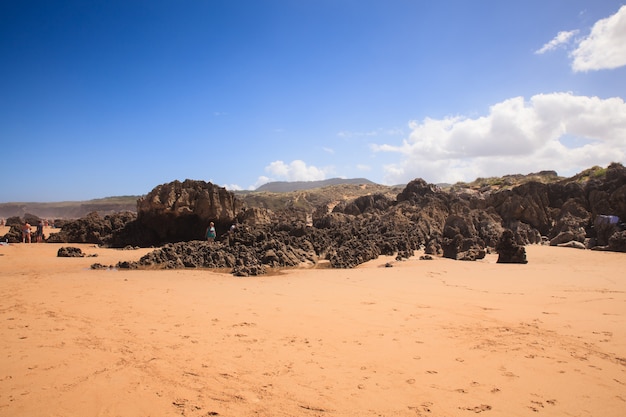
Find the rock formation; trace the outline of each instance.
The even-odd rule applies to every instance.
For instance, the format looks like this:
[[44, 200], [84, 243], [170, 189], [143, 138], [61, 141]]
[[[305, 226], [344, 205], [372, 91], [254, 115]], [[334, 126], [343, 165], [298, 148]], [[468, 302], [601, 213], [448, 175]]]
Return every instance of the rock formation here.
[[[411, 258], [416, 250], [424, 248], [426, 254], [460, 260], [480, 260], [492, 247], [498, 251], [500, 263], [527, 263], [524, 245], [545, 242], [556, 245], [626, 252], [626, 235], [622, 222], [611, 220], [610, 226], [596, 222], [596, 218], [626, 219], [626, 169], [620, 164], [612, 164], [604, 170], [594, 170], [592, 175], [581, 175], [549, 183], [532, 181], [498, 190], [486, 186], [476, 190], [454, 187], [448, 191], [419, 179], [413, 180], [393, 198], [379, 192], [305, 210], [294, 200], [283, 199], [284, 204], [268, 207], [248, 207], [232, 193], [211, 183], [189, 180], [160, 185], [138, 201], [137, 214], [121, 214], [102, 218], [96, 214], [66, 224], [59, 234], [50, 237], [49, 241], [94, 243], [117, 247], [134, 246], [161, 246], [138, 263], [126, 263], [118, 267], [211, 268], [227, 268], [240, 276], [262, 274], [267, 268], [312, 265], [322, 259], [328, 260], [333, 268], [351, 268], [382, 255], [392, 255], [399, 259]], [[209, 221], [215, 222], [218, 236], [213, 244], [204, 241], [204, 234]], [[233, 223], [238, 224], [235, 232], [228, 231]]]
[[96, 212], [92, 212], [85, 217], [74, 221], [66, 222], [59, 232], [55, 233], [51, 233], [47, 240], [48, 243], [91, 243], [101, 245], [116, 246], [113, 244], [114, 234], [123, 232], [137, 218], [136, 214], [132, 212], [123, 212], [102, 217]]
[[61, 247], [57, 252], [57, 257], [85, 257], [85, 255], [80, 248], [74, 247]]
[[515, 237], [514, 232], [507, 228], [502, 234], [495, 248], [498, 254], [498, 258], [497, 263], [513, 263], [526, 264], [527, 262], [525, 247], [517, 243]]
[[205, 181], [184, 180], [184, 182], [176, 181], [158, 186], [137, 202], [137, 222], [147, 233], [151, 233], [155, 244], [194, 240], [203, 240], [209, 223], [213, 220], [218, 234], [227, 231], [242, 209], [243, 205], [233, 194], [224, 188]]

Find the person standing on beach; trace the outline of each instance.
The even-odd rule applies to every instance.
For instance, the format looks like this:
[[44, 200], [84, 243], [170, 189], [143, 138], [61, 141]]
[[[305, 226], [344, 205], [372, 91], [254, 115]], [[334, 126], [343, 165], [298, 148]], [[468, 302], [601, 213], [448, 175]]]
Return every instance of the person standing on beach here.
[[212, 222], [210, 222], [210, 224], [206, 232], [206, 237], [207, 241], [212, 242], [213, 242], [216, 236], [216, 232], [215, 230], [214, 223]]
[[36, 228], [36, 242], [38, 243], [42, 243], [43, 239], [43, 231], [44, 225], [43, 220], [39, 220], [38, 224]]
[[31, 243], [31, 226], [26, 220], [22, 228], [22, 231], [23, 243]]

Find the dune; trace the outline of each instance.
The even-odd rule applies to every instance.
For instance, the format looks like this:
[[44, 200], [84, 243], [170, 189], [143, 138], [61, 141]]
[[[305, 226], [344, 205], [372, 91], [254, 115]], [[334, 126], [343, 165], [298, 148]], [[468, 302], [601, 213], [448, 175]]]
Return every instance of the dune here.
[[0, 246], [0, 342], [3, 354], [0, 360], [0, 416], [467, 416], [482, 413], [493, 416], [623, 416], [626, 409], [626, 254], [541, 246], [527, 246], [528, 265], [496, 264], [497, 255], [491, 254], [481, 261], [419, 260], [419, 255], [403, 262], [385, 256], [350, 270], [322, 268], [285, 270], [255, 278], [239, 278], [210, 270], [91, 270], [90, 265], [96, 262], [109, 266], [123, 260], [137, 260], [151, 249], [118, 250], [71, 243], [93, 257], [57, 258], [58, 244], [16, 244]]

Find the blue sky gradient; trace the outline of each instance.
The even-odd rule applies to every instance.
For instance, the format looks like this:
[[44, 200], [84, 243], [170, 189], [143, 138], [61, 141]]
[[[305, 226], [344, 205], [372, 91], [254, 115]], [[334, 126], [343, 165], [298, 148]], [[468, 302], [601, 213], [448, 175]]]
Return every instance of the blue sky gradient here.
[[199, 1], [22, 1], [0, 3], [0, 141], [4, 158], [4, 173], [0, 178], [0, 202], [62, 201], [145, 194], [157, 185], [175, 180], [194, 179], [209, 181], [231, 189], [252, 189], [268, 181], [302, 181], [341, 177], [364, 177], [382, 184], [399, 184], [420, 177], [429, 182], [470, 181], [482, 177], [555, 169], [560, 175], [572, 175], [585, 168], [626, 160], [626, 7], [623, 1], [598, 0], [460, 1], [362, 1], [340, 0]]

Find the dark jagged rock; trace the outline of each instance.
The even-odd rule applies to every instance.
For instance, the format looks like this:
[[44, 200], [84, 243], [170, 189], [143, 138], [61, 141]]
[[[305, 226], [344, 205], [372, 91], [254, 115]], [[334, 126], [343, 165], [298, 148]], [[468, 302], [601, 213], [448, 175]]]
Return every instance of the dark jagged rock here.
[[5, 224], [7, 226], [19, 226], [25, 222], [18, 216], [14, 216], [6, 219]]
[[7, 226], [20, 226], [27, 222], [32, 225], [36, 225], [41, 219], [37, 216], [29, 213], [25, 213], [23, 217], [15, 216], [10, 217], [6, 219], [5, 224]]
[[[484, 258], [486, 254], [486, 245], [483, 236], [495, 244], [496, 239], [494, 236], [501, 228], [497, 222], [491, 216], [485, 215], [485, 212], [470, 209], [465, 204], [461, 210], [456, 202], [457, 206], [455, 211], [459, 214], [452, 214], [447, 218], [444, 226], [442, 246], [443, 252], [443, 256], [447, 258], [461, 260], [475, 260]], [[478, 224], [479, 229], [475, 228]]]
[[80, 248], [74, 247], [62, 247], [58, 249], [57, 253], [57, 257], [84, 257], [86, 256], [82, 251]]
[[[236, 231], [231, 241], [217, 242], [195, 241], [170, 243], [144, 256], [137, 262], [116, 265], [120, 268], [132, 269], [142, 267], [156, 267], [165, 269], [184, 268], [203, 268], [230, 269], [233, 274], [240, 276], [250, 276], [264, 274], [267, 267], [293, 267], [305, 264], [314, 264], [317, 258], [309, 242], [291, 236], [287, 233], [283, 232], [270, 237], [262, 232], [242, 231]], [[259, 244], [249, 244], [254, 242]]]
[[254, 208], [249, 208], [242, 212], [239, 217], [238, 220], [250, 226], [255, 227], [261, 227], [270, 225], [272, 222], [272, 218], [274, 214], [271, 210], [262, 208], [252, 207]]
[[589, 202], [590, 210], [594, 218], [599, 215], [616, 215], [622, 220], [626, 219], [626, 167], [618, 163], [612, 163], [607, 168], [603, 179], [598, 178], [588, 181], [585, 187], [585, 194]]
[[[117, 264], [119, 268], [224, 268], [239, 276], [252, 276], [264, 273], [270, 268], [294, 267], [304, 264], [314, 264], [320, 259], [328, 259], [333, 268], [351, 268], [382, 255], [394, 256], [399, 260], [410, 258], [421, 247], [427, 255], [462, 260], [482, 259], [491, 248], [498, 248], [499, 262], [526, 263], [525, 245], [549, 241], [553, 244], [586, 244], [607, 250], [624, 251], [624, 237], [619, 224], [610, 229], [593, 224], [598, 215], [626, 216], [626, 171], [621, 164], [613, 164], [605, 170], [597, 169], [592, 176], [560, 180], [555, 183], [531, 182], [498, 191], [486, 185], [474, 190], [456, 188], [447, 192], [421, 179], [412, 180], [394, 199], [382, 194], [365, 195], [350, 201], [337, 200], [304, 210], [295, 199], [272, 205], [272, 210], [262, 207], [246, 207], [225, 189], [202, 181], [175, 182], [159, 186], [138, 202], [138, 217], [100, 217], [93, 216], [66, 224], [55, 239], [63, 241], [89, 242], [119, 247], [162, 246], [137, 262]], [[209, 221], [215, 222], [219, 236], [213, 244], [204, 241], [203, 236]], [[236, 231], [229, 231], [232, 223], [237, 223]]]
[[440, 243], [439, 244], [439, 239], [433, 238], [426, 244], [424, 250], [425, 254], [430, 255], [441, 255], [443, 254], [443, 250]]
[[[520, 245], [535, 244], [539, 244], [543, 242], [542, 236], [540, 235], [539, 231], [533, 228], [529, 225], [525, 223], [518, 221], [513, 221], [508, 223], [508, 229], [512, 231], [514, 235], [517, 244]], [[501, 228], [502, 232], [504, 231], [504, 228]]]
[[10, 243], [17, 243], [22, 242], [22, 234], [21, 227], [22, 227], [20, 223], [16, 224], [12, 224], [8, 232], [2, 238], [3, 241]]
[[608, 247], [609, 250], [617, 252], [626, 252], [626, 231], [620, 231], [615, 233], [609, 238]]
[[548, 185], [536, 182], [531, 182], [518, 186], [511, 190], [506, 190], [491, 194], [487, 200], [487, 204], [495, 209], [505, 222], [520, 221], [528, 224], [539, 231], [543, 235], [548, 235], [551, 226], [550, 213], [550, 198]]
[[[588, 241], [592, 206], [586, 197], [589, 193], [586, 187], [576, 182], [549, 184], [530, 182], [508, 190], [484, 194], [464, 192], [443, 192], [440, 188], [419, 179], [410, 182], [394, 201], [382, 195], [363, 196], [352, 201], [338, 202], [330, 213], [327, 207], [320, 207], [312, 213], [312, 227], [306, 225], [302, 213], [294, 213], [291, 206], [275, 212], [260, 208], [241, 208], [237, 218], [243, 227], [235, 234], [225, 234], [220, 243], [229, 248], [223, 259], [240, 259], [241, 275], [260, 273], [256, 266], [271, 267], [293, 266], [297, 261], [314, 262], [321, 258], [328, 259], [333, 268], [350, 268], [383, 255], [395, 255], [397, 259], [408, 259], [419, 247], [424, 247], [426, 253], [461, 260], [474, 260], [483, 258], [490, 248], [503, 244], [501, 236], [506, 228], [512, 247], [502, 247], [502, 262], [525, 262], [524, 244], [541, 243], [545, 235], [557, 245], [573, 241]], [[614, 185], [607, 188], [604, 181], [591, 187], [596, 192], [605, 192], [609, 199], [621, 185], [622, 171], [613, 166], [610, 178]], [[167, 267], [216, 267], [195, 262], [183, 261], [178, 256], [160, 261]], [[242, 265], [248, 265], [253, 271], [244, 270]], [[229, 269], [235, 266], [224, 262]], [[232, 252], [235, 247], [239, 248], [237, 253]]]
[[496, 250], [498, 253], [498, 258], [497, 263], [513, 263], [526, 264], [527, 262], [525, 247], [517, 243], [513, 231], [508, 229], [503, 232], [497, 245], [496, 246]]
[[334, 207], [333, 211], [353, 215], [360, 215], [369, 212], [376, 211], [380, 212], [385, 210], [390, 207], [393, 203], [389, 198], [381, 194], [376, 194], [372, 195], [368, 195], [359, 197], [352, 201], [348, 202], [343, 202]]
[[131, 222], [136, 219], [136, 214], [132, 212], [123, 212], [112, 215], [101, 217], [96, 211], [83, 218], [74, 221], [66, 222], [59, 232], [55, 233], [51, 233], [47, 240], [50, 243], [89, 243], [101, 245], [110, 245], [114, 235], [122, 230]]
[[408, 201], [418, 201], [427, 196], [431, 196], [438, 192], [439, 190], [437, 186], [432, 184], [429, 184], [421, 178], [417, 178], [408, 183], [404, 189], [397, 197], [397, 202]]
[[443, 251], [443, 257], [456, 260], [474, 261], [479, 259], [483, 259], [486, 255], [486, 251], [481, 241], [475, 238], [465, 238], [460, 233], [451, 238], [444, 237], [442, 245]]
[[153, 240], [152, 245], [158, 245], [168, 242], [177, 242], [204, 239], [206, 230], [210, 221], [214, 222], [218, 236], [226, 232], [237, 217], [243, 207], [243, 203], [236, 198], [234, 194], [223, 188], [209, 182], [189, 180], [183, 182], [177, 181], [157, 186], [145, 196], [139, 199], [137, 203], [137, 217], [138, 229], [146, 233], [146, 240]]
[[597, 216], [594, 222], [595, 241], [595, 245], [600, 246], [608, 246], [609, 238], [615, 233], [619, 231], [618, 224], [610, 222], [610, 218], [602, 216]]

